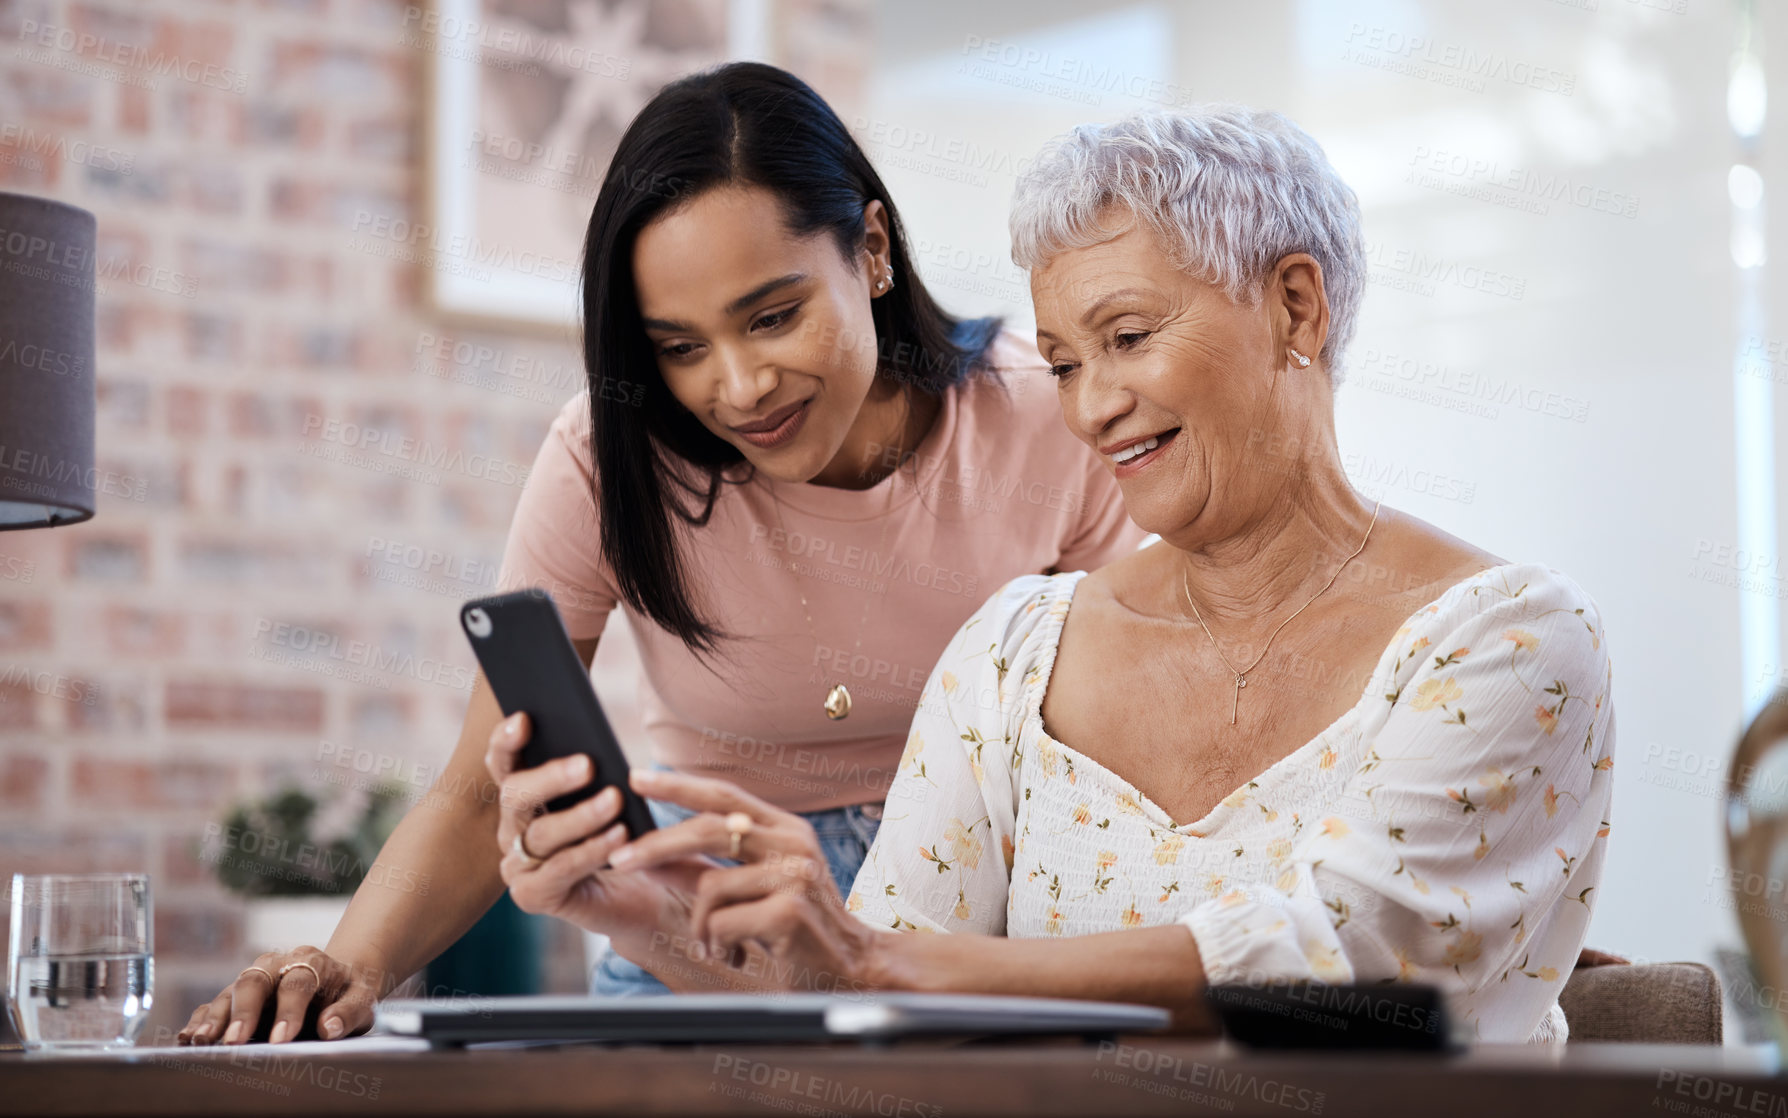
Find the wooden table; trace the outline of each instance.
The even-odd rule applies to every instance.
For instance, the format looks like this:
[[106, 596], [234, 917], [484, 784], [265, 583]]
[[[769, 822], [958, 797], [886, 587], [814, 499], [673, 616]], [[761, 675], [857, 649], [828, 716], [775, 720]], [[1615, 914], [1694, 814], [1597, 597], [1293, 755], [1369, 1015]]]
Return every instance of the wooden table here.
[[1777, 1079], [1773, 1049], [1571, 1044], [1561, 1052], [1487, 1047], [1456, 1055], [1248, 1053], [1223, 1044], [1140, 1037], [1122, 1042], [956, 1046], [615, 1048], [575, 1047], [406, 1053], [315, 1051], [299, 1055], [260, 1045], [219, 1053], [146, 1053], [82, 1058], [0, 1055], [0, 1112], [9, 1115], [262, 1115], [335, 1113], [367, 1115], [765, 1114], [894, 1118], [964, 1118], [971, 1115], [1322, 1115], [1439, 1115], [1445, 1118], [1700, 1114], [1725, 1118], [1788, 1114], [1788, 1078]]

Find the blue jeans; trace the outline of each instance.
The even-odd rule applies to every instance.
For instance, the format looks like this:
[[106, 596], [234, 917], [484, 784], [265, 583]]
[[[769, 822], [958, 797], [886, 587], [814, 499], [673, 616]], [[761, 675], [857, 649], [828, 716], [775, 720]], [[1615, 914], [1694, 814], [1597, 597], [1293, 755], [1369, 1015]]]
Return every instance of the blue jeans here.
[[[820, 846], [841, 895], [848, 893], [874, 839], [881, 821], [882, 804], [867, 804], [802, 814], [814, 829]], [[617, 997], [664, 995], [672, 991], [643, 968], [621, 956], [610, 946], [591, 971], [590, 994]], [[654, 819], [660, 827], [667, 827], [688, 819], [697, 813], [677, 805], [660, 801], [647, 801]]]

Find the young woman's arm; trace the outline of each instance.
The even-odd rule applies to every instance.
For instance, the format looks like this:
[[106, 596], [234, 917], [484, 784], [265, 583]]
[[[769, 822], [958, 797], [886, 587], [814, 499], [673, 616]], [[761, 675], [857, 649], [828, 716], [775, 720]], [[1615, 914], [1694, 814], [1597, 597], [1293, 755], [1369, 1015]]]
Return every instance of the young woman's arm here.
[[[324, 950], [309, 946], [261, 956], [211, 1002], [199, 1007], [179, 1034], [180, 1043], [243, 1043], [253, 1039], [296, 1039], [314, 1003], [317, 1033], [327, 1040], [362, 1032], [371, 1026], [375, 1002], [450, 946], [490, 908], [504, 890], [497, 842], [498, 788], [485, 769], [485, 755], [502, 714], [481, 672], [476, 678], [459, 740], [445, 770], [427, 795], [404, 817], [385, 844]], [[599, 638], [572, 642], [587, 667], [593, 658]], [[281, 968], [296, 961], [306, 964], [280, 977]]]

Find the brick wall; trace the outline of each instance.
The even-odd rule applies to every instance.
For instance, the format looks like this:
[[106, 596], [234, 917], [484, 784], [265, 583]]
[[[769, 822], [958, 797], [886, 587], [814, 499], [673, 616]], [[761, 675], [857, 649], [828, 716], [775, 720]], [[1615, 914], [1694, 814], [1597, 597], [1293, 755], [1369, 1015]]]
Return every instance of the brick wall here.
[[[455, 603], [489, 584], [519, 489], [452, 470], [418, 482], [331, 455], [319, 417], [528, 465], [557, 405], [453, 382], [431, 354], [443, 338], [576, 369], [575, 348], [538, 335], [457, 329], [430, 314], [417, 267], [354, 250], [349, 225], [358, 210], [421, 221], [425, 60], [399, 43], [406, 7], [395, 0], [0, 0], [0, 188], [55, 197], [96, 212], [103, 283], [98, 302], [98, 465], [111, 480], [94, 521], [73, 528], [0, 534], [0, 873], [146, 869], [157, 887], [157, 1025], [175, 1025], [246, 963], [241, 904], [218, 886], [200, 856], [203, 830], [234, 802], [290, 779], [315, 789], [326, 764], [369, 755], [400, 776], [440, 762], [458, 735], [473, 661], [455, 627]], [[849, 80], [840, 41], [863, 33], [863, 5], [797, 5], [830, 13], [811, 22], [794, 10], [784, 49], [829, 61], [816, 81]], [[612, 628], [598, 661], [598, 682], [627, 739], [637, 746], [631, 643]], [[557, 988], [581, 987], [577, 937], [555, 934], [550, 974]], [[132, 68], [115, 44], [191, 61], [194, 80]], [[33, 46], [32, 26], [68, 29], [106, 46]], [[354, 649], [375, 649], [383, 667], [355, 659]]]

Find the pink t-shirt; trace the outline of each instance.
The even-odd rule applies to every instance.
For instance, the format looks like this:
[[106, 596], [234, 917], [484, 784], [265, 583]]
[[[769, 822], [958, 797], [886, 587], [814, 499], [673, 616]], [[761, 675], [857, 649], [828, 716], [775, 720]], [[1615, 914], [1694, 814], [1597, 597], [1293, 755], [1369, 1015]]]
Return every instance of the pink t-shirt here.
[[[885, 799], [926, 679], [957, 628], [1001, 585], [1020, 574], [1096, 568], [1135, 549], [1145, 534], [1127, 518], [1116, 483], [1094, 453], [1065, 429], [1052, 380], [1032, 343], [1005, 332], [989, 353], [1004, 386], [981, 377], [946, 392], [940, 416], [908, 465], [865, 491], [754, 480], [722, 486], [710, 523], [685, 534], [685, 556], [700, 611], [737, 639], [724, 642], [712, 668], [673, 635], [629, 611], [648, 688], [641, 705], [655, 760], [679, 770], [725, 778], [788, 810], [813, 811]], [[573, 639], [596, 638], [621, 600], [601, 553], [592, 488], [588, 400], [582, 393], [560, 409], [528, 477], [507, 541], [500, 586], [543, 586], [553, 594]], [[852, 713], [834, 722], [823, 712], [827, 692], [839, 681], [851, 691]]]

